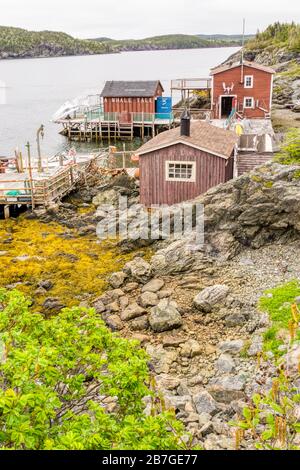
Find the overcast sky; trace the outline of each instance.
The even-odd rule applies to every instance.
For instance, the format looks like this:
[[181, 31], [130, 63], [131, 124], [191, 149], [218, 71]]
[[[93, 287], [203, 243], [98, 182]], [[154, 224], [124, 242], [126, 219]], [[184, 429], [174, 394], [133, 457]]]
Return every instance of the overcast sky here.
[[140, 38], [159, 34], [182, 33], [190, 34], [205, 33], [240, 33], [242, 28], [242, 18], [245, 17], [247, 22], [247, 33], [255, 33], [258, 28], [262, 29], [274, 21], [293, 21], [300, 22], [300, 13], [299, 0], [252, 0], [248, 1], [226, 0], [85, 0], [0, 0], [0, 25], [17, 26], [34, 30], [41, 30], [45, 29], [63, 31], [78, 37], [86, 38], [103, 36], [115, 38]]

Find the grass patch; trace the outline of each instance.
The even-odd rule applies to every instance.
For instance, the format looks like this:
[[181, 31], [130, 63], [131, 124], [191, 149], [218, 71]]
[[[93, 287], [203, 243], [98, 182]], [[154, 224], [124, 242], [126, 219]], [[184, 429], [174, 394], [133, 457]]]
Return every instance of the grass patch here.
[[[260, 311], [261, 310], [268, 313], [272, 323], [271, 328], [264, 333], [264, 351], [271, 351], [276, 355], [280, 355], [280, 351], [278, 351], [278, 347], [284, 343], [284, 336], [288, 335], [289, 323], [292, 317], [291, 312], [291, 307], [297, 297], [300, 297], [300, 281], [295, 280], [266, 291], [264, 296], [260, 299], [259, 304]], [[300, 335], [298, 331], [298, 339], [300, 339]]]

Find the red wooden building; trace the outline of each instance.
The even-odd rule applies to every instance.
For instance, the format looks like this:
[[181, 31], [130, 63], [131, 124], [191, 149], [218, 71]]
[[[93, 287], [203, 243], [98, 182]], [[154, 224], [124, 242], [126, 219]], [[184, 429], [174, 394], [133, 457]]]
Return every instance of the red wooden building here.
[[273, 79], [274, 70], [270, 68], [257, 63], [244, 61], [243, 63], [234, 63], [225, 65], [212, 69], [211, 73], [212, 79], [212, 119], [224, 119], [236, 112], [238, 117], [251, 119], [256, 118], [266, 119], [270, 117], [272, 103]]
[[183, 118], [180, 127], [161, 133], [149, 141], [138, 150], [140, 174], [140, 202], [146, 206], [166, 204], [171, 205], [192, 199], [205, 192], [210, 188], [233, 178], [234, 164], [234, 155], [238, 138], [235, 133], [211, 125], [202, 121], [190, 122], [189, 118]]
[[104, 113], [145, 113], [154, 114], [156, 111], [156, 99], [163, 94], [164, 90], [160, 81], [107, 81], [101, 95], [103, 99]]

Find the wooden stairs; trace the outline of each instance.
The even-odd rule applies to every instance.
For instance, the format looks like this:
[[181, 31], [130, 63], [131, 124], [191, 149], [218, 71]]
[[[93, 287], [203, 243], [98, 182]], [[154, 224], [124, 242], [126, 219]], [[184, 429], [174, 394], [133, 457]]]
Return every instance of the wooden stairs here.
[[238, 176], [240, 176], [245, 173], [247, 173], [251, 171], [256, 167], [264, 164], [269, 161], [273, 159], [273, 153], [264, 153], [260, 154], [254, 153], [240, 153], [237, 158]]

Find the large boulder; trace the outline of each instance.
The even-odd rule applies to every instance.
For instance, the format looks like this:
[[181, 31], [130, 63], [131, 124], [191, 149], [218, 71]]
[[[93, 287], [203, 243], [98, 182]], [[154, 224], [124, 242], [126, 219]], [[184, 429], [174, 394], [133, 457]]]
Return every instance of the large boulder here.
[[119, 195], [118, 191], [117, 193], [114, 189], [108, 189], [103, 191], [98, 194], [93, 198], [92, 202], [95, 207], [98, 207], [104, 205], [112, 205], [116, 206], [118, 202]]
[[144, 284], [148, 282], [151, 277], [151, 265], [140, 257], [138, 257], [133, 260], [132, 261], [127, 263], [124, 268], [124, 272], [130, 276], [136, 281]]
[[182, 326], [183, 322], [181, 315], [175, 306], [175, 304], [164, 298], [156, 307], [152, 308], [149, 320], [150, 325], [153, 331], [158, 332], [162, 332], [178, 328]]
[[185, 240], [180, 240], [172, 243], [166, 248], [157, 252], [152, 258], [151, 262], [153, 273], [157, 275], [164, 275], [169, 274], [180, 273], [189, 270], [195, 262], [195, 256], [192, 250], [190, 249]]
[[203, 312], [208, 313], [212, 312], [215, 306], [219, 304], [226, 298], [229, 293], [229, 287], [224, 285], [215, 285], [210, 287], [206, 288], [199, 294], [194, 298], [194, 304], [197, 309]]

